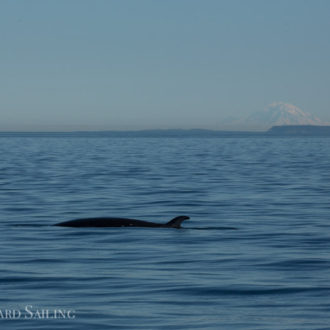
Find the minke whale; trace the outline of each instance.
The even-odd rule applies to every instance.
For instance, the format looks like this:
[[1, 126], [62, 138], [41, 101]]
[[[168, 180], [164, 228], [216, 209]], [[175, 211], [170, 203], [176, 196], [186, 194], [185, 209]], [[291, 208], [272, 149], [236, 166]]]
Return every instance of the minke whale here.
[[181, 228], [181, 224], [184, 220], [188, 220], [190, 218], [187, 216], [177, 216], [168, 222], [164, 224], [157, 223], [146, 221], [133, 219], [123, 218], [110, 217], [90, 218], [86, 218], [67, 221], [55, 224], [54, 226], [73, 227], [142, 227], [165, 228], [174, 228], [178, 229]]

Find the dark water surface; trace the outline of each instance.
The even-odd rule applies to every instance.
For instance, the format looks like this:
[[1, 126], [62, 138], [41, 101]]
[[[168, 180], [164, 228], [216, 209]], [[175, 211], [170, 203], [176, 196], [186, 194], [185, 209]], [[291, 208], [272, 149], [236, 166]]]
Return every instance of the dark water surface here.
[[[0, 325], [1, 329], [273, 329], [330, 329], [330, 138], [48, 138], [1, 137], [0, 142]], [[58, 222], [82, 217], [111, 216], [128, 217], [163, 223], [178, 215], [189, 215], [191, 219], [183, 223], [184, 229], [148, 228], [67, 228], [50, 226]]]

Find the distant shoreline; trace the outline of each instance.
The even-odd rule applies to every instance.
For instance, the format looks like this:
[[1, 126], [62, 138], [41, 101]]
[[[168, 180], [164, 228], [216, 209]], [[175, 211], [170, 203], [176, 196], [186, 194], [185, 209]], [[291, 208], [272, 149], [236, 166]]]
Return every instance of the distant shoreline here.
[[0, 137], [259, 137], [282, 136], [330, 136], [330, 126], [302, 125], [284, 125], [282, 126], [274, 126], [266, 131], [231, 131], [219, 130], [197, 129], [160, 129], [138, 130], [116, 131], [112, 130], [90, 131], [56, 131], [52, 132], [42, 131], [0, 131]]

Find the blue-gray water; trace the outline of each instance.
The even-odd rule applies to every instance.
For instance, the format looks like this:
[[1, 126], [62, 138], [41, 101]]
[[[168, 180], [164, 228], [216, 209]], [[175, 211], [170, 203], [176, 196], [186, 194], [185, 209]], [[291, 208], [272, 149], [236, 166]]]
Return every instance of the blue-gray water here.
[[[330, 329], [330, 138], [45, 138], [2, 137], [0, 141], [0, 252], [0, 325], [1, 329], [215, 329]], [[182, 224], [185, 229], [149, 228], [67, 228], [50, 226], [58, 222], [82, 217], [111, 216], [129, 217], [163, 223], [178, 215], [187, 215], [192, 218]], [[53, 316], [59, 310], [69, 314]], [[237, 227], [233, 231], [222, 227]]]

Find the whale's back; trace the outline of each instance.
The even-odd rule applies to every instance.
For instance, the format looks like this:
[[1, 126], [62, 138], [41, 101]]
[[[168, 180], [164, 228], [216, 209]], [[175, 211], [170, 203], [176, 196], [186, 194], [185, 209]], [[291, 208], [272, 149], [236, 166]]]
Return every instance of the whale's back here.
[[85, 218], [62, 222], [54, 225], [56, 226], [75, 227], [126, 227], [130, 226], [141, 227], [157, 227], [162, 225], [149, 222], [134, 219], [122, 218], [102, 217], [100, 218]]

